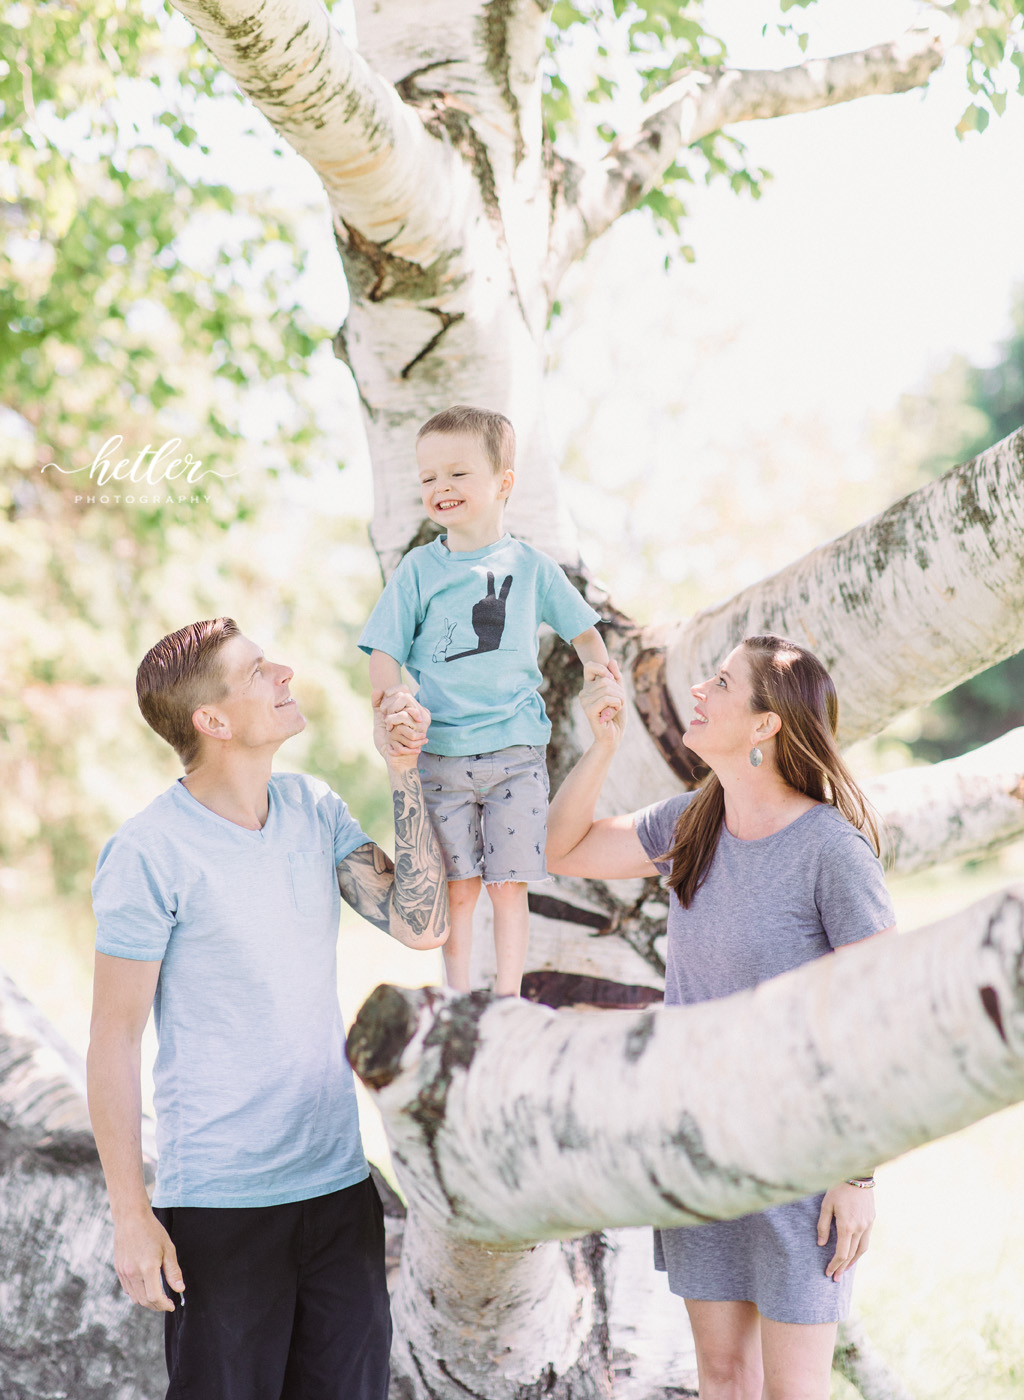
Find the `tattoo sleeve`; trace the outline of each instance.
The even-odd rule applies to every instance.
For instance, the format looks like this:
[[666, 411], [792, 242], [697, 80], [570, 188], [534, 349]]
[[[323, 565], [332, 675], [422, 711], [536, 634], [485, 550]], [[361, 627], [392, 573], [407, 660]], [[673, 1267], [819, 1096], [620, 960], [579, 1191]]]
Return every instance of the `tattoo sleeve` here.
[[418, 773], [410, 769], [392, 774], [396, 856], [394, 863], [374, 844], [359, 847], [337, 867], [341, 895], [352, 908], [379, 928], [406, 942], [414, 944], [425, 936], [431, 941], [445, 931], [448, 914], [447, 884], [441, 854], [426, 811]]
[[356, 912], [383, 931], [390, 932], [390, 912], [394, 865], [388, 856], [376, 844], [366, 844], [356, 849], [337, 866], [337, 874], [342, 897]]
[[395, 867], [393, 891], [393, 909], [400, 922], [415, 939], [425, 935], [436, 938], [446, 926], [448, 915], [447, 883], [441, 853], [426, 808], [418, 772], [410, 769], [397, 772], [393, 778], [393, 800], [395, 831]]

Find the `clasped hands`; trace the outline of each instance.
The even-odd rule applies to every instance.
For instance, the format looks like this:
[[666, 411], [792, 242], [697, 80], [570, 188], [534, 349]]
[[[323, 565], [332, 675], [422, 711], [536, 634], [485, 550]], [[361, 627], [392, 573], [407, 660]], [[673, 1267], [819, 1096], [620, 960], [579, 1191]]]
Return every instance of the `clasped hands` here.
[[420, 752], [426, 742], [431, 717], [426, 708], [416, 700], [411, 691], [405, 685], [397, 685], [381, 691], [374, 691], [371, 696], [374, 719], [374, 743], [381, 755], [394, 767], [415, 767]]
[[614, 658], [609, 658], [607, 664], [589, 661], [584, 663], [584, 684], [580, 693], [580, 702], [596, 737], [613, 736], [618, 739], [623, 731], [625, 724], [625, 696], [620, 669]]

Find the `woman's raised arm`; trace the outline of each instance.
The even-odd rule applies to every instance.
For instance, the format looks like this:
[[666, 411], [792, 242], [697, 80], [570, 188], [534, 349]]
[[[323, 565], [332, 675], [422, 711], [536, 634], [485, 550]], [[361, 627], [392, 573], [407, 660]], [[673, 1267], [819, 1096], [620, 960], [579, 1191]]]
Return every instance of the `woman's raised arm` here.
[[550, 803], [546, 855], [547, 866], [551, 873], [602, 879], [642, 877], [657, 874], [634, 829], [632, 813], [594, 821], [596, 803], [625, 727], [625, 697], [615, 669], [588, 662], [584, 669], [585, 681], [580, 700], [594, 735], [594, 741], [568, 775]]

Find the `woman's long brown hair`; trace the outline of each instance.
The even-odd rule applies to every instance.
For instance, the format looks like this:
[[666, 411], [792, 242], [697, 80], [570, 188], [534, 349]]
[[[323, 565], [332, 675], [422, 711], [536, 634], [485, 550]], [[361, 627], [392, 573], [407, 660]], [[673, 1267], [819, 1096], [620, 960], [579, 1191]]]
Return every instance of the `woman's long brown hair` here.
[[[843, 761], [836, 744], [838, 701], [834, 684], [820, 661], [811, 652], [788, 640], [771, 634], [746, 638], [742, 644], [750, 669], [752, 684], [750, 704], [752, 713], [773, 712], [783, 721], [774, 743], [774, 759], [777, 770], [789, 787], [816, 800], [835, 806], [850, 823], [867, 834], [878, 854], [881, 849], [879, 827], [870, 806]], [[725, 812], [724, 794], [718, 777], [712, 772], [703, 782], [696, 796], [684, 809], [676, 825], [672, 845], [665, 857], [673, 865], [667, 883], [687, 909], [709, 872], [718, 845]]]

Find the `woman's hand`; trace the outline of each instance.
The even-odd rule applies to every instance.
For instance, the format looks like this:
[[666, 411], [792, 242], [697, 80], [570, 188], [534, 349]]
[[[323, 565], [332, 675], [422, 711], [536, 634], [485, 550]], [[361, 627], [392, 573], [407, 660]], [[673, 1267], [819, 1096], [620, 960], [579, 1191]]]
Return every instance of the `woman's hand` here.
[[626, 698], [618, 666], [614, 659], [610, 659], [607, 665], [596, 662], [587, 662], [584, 666], [584, 684], [580, 694], [580, 702], [596, 739], [616, 747], [624, 731], [626, 719], [625, 702]]
[[817, 1239], [819, 1246], [828, 1245], [831, 1222], [835, 1218], [837, 1233], [836, 1251], [826, 1268], [826, 1274], [835, 1281], [864, 1254], [867, 1249], [875, 1214], [874, 1189], [865, 1189], [845, 1183], [827, 1190], [823, 1200], [819, 1217]]

